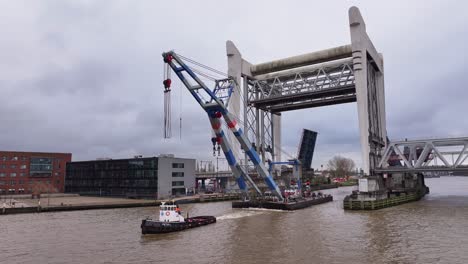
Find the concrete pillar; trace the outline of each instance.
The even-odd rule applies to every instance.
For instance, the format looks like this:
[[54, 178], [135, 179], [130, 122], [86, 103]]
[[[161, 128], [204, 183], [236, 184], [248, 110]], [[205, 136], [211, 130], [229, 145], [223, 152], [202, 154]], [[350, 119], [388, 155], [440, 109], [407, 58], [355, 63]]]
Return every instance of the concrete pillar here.
[[[243, 129], [245, 133], [250, 133], [247, 124], [247, 110], [248, 88], [247, 79], [249, 78], [256, 77], [251, 73], [252, 64], [242, 58], [241, 54], [235, 45], [232, 41], [227, 41], [226, 45], [228, 60], [228, 74], [231, 78], [235, 79], [239, 86], [239, 91], [243, 92], [243, 101], [239, 98], [233, 97], [238, 95], [240, 93], [235, 92], [231, 98], [229, 110], [239, 118], [242, 114], [244, 124]], [[254, 133], [254, 138], [249, 139], [256, 143], [258, 153], [264, 161], [264, 153], [260, 151], [266, 149], [265, 144], [261, 150], [260, 146], [265, 140], [265, 129], [269, 124], [265, 125], [264, 122], [263, 112], [257, 109], [253, 111], [255, 116], [254, 131], [250, 131]], [[281, 160], [281, 152], [279, 149], [281, 146], [281, 115], [272, 115], [271, 133], [272, 135], [272, 145], [274, 156], [274, 160], [279, 161]], [[240, 149], [240, 145], [233, 145], [233, 149]], [[245, 156], [245, 162], [247, 162], [247, 156]], [[240, 152], [234, 153], [239, 154]]]
[[[349, 10], [349, 20], [351, 37], [351, 41], [356, 91], [358, 116], [360, 131], [360, 139], [364, 174], [369, 175], [371, 170], [375, 168], [378, 163], [381, 145], [386, 143], [386, 137], [384, 93], [383, 64], [382, 56], [378, 53], [369, 38], [366, 32], [366, 25], [357, 7], [351, 7]], [[376, 72], [375, 91], [368, 91], [368, 57]], [[377, 109], [373, 109], [369, 104], [370, 100], [372, 104], [373, 97], [369, 98], [371, 94], [376, 94]], [[370, 136], [374, 134], [377, 138]], [[376, 140], [382, 143], [375, 143]]]
[[[240, 110], [243, 103], [241, 100], [240, 94], [242, 93], [242, 58], [241, 54], [237, 48], [232, 41], [226, 41], [226, 49], [228, 64], [228, 76], [235, 80], [237, 86], [235, 86], [229, 102], [228, 109], [237, 119], [241, 119], [241, 112]], [[241, 148], [240, 143], [236, 140], [234, 135], [229, 130], [225, 130], [228, 131], [227, 138], [231, 144], [232, 150], [236, 158], [240, 158]]]
[[277, 114], [272, 114], [272, 123], [273, 147], [273, 151], [274, 155], [273, 160], [276, 161], [281, 161], [282, 156], [281, 147], [281, 114], [279, 113]]

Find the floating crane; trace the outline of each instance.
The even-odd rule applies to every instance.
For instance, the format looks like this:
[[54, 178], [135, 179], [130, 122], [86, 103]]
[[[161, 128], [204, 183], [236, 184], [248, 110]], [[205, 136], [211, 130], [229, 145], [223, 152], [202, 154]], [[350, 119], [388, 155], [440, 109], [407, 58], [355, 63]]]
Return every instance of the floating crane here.
[[227, 106], [232, 93], [237, 85], [233, 79], [229, 78], [220, 80], [216, 80], [213, 90], [209, 89], [208, 87], [183, 60], [183, 56], [176, 54], [173, 50], [162, 54], [164, 61], [168, 67], [165, 73], [165, 79], [163, 82], [166, 94], [170, 89], [171, 83], [169, 66], [207, 114], [216, 137], [212, 145], [219, 144], [223, 152], [237, 182], [240, 189], [244, 194], [248, 195], [248, 190], [246, 180], [252, 185], [256, 192], [262, 196], [263, 194], [244, 168], [238, 163], [224, 132], [221, 123], [221, 118], [224, 118], [227, 126], [252, 162], [257, 172], [264, 180], [273, 195], [277, 197], [280, 202], [284, 202], [284, 198], [278, 186], [261, 160], [255, 148], [239, 126], [235, 116], [228, 111]]

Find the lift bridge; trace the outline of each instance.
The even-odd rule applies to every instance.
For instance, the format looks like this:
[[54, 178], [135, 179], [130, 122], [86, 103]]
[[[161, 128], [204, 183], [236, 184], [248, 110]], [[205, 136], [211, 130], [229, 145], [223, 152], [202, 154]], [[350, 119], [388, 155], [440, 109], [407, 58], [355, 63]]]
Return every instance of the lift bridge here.
[[[211, 123], [219, 138], [225, 137], [218, 119], [222, 114], [235, 134], [227, 134], [228, 141], [221, 140], [223, 151], [231, 157], [241, 157], [241, 149], [245, 150], [244, 165], [249, 164], [249, 160], [254, 161], [254, 165], [259, 168], [259, 173], [281, 198], [280, 191], [263, 166], [267, 159], [276, 162], [281, 161], [281, 112], [356, 102], [358, 117], [363, 170], [365, 175], [374, 176], [389, 173], [411, 173], [437, 171], [464, 171], [468, 166], [463, 165], [467, 158], [468, 138], [441, 139], [389, 142], [387, 135], [386, 124], [383, 57], [374, 46], [366, 31], [366, 25], [357, 7], [350, 7], [349, 15], [350, 42], [344, 45], [319, 51], [267, 62], [255, 64], [245, 59], [232, 41], [227, 41], [226, 46], [228, 62], [228, 78], [223, 81], [229, 85], [216, 82], [216, 87], [229, 87], [229, 104], [224, 104], [220, 98], [216, 98], [216, 89], [211, 93], [180, 60], [179, 55], [170, 52], [164, 55], [173, 54], [177, 64], [169, 62], [170, 67], [174, 70], [197, 100], [209, 114]], [[235, 175], [244, 175], [251, 182], [246, 169], [234, 162]], [[198, 90], [203, 89], [211, 99], [205, 102], [198, 97]], [[187, 71], [197, 84], [193, 85], [183, 78], [182, 71]], [[445, 155], [457, 155], [451, 164]], [[243, 123], [237, 124], [234, 117], [242, 117]], [[441, 150], [444, 148], [460, 146], [460, 149]], [[214, 104], [219, 110], [212, 110]], [[436, 164], [439, 159], [441, 164]]]
[[230, 109], [239, 115], [243, 114], [244, 130], [250, 139], [255, 145], [263, 160], [269, 159], [277, 161], [281, 160], [281, 112], [356, 102], [358, 115], [363, 166], [363, 170], [366, 175], [381, 175], [385, 173], [443, 172], [468, 172], [468, 138], [446, 138], [389, 142], [387, 135], [386, 124], [383, 57], [374, 46], [366, 31], [366, 25], [357, 7], [350, 7], [349, 14], [350, 43], [341, 46], [310, 53], [257, 64], [252, 63], [244, 58], [233, 42], [227, 41], [228, 75], [236, 82], [243, 96], [232, 95]]
[[233, 95], [230, 102], [230, 109], [238, 115], [243, 114], [244, 128], [249, 138], [255, 145], [263, 160], [269, 159], [277, 161], [281, 160], [281, 134], [281, 113], [287, 111], [348, 103], [357, 102], [363, 165], [363, 170], [368, 175], [374, 171], [381, 159], [381, 154], [386, 145], [385, 97], [384, 92], [384, 72], [382, 55], [375, 48], [366, 31], [366, 26], [358, 8], [350, 7], [349, 14], [350, 42], [345, 45], [315, 52], [258, 64], [254, 64], [243, 58], [233, 42], [227, 41], [228, 75], [233, 78], [244, 96]]

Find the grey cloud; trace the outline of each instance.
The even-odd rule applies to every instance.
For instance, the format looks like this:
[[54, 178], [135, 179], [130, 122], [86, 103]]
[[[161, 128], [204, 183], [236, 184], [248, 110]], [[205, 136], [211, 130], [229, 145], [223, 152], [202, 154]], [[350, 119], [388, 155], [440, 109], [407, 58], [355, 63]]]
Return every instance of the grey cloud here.
[[77, 94], [86, 93], [96, 95], [105, 92], [112, 93], [112, 86], [117, 86], [121, 70], [110, 64], [95, 62], [82, 62], [75, 66], [71, 69], [57, 69], [36, 81], [32, 82], [31, 85], [33, 89], [39, 89], [40, 94], [55, 96], [61, 93]]

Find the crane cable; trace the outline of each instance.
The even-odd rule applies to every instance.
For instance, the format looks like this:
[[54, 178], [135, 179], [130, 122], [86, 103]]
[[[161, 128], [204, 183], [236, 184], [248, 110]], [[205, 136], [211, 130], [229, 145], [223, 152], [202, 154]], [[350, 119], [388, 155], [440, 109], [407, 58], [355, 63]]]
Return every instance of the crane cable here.
[[200, 67], [205, 68], [205, 69], [216, 73], [224, 77], [228, 77], [229, 76], [225, 73], [221, 71], [217, 70], [213, 68], [198, 62], [192, 59], [186, 57], [177, 53], [176, 54], [176, 55], [184, 60], [196, 65]]
[[182, 92], [182, 89], [179, 88], [179, 140], [182, 141], [182, 94], [183, 96]]
[[171, 138], [172, 134], [171, 127], [171, 89], [170, 89], [172, 81], [171, 80], [171, 69], [169, 63], [172, 59], [172, 55], [169, 55], [164, 58], [165, 63], [164, 68], [164, 74], [163, 79], [164, 79], [163, 83], [164, 87], [164, 138]]

